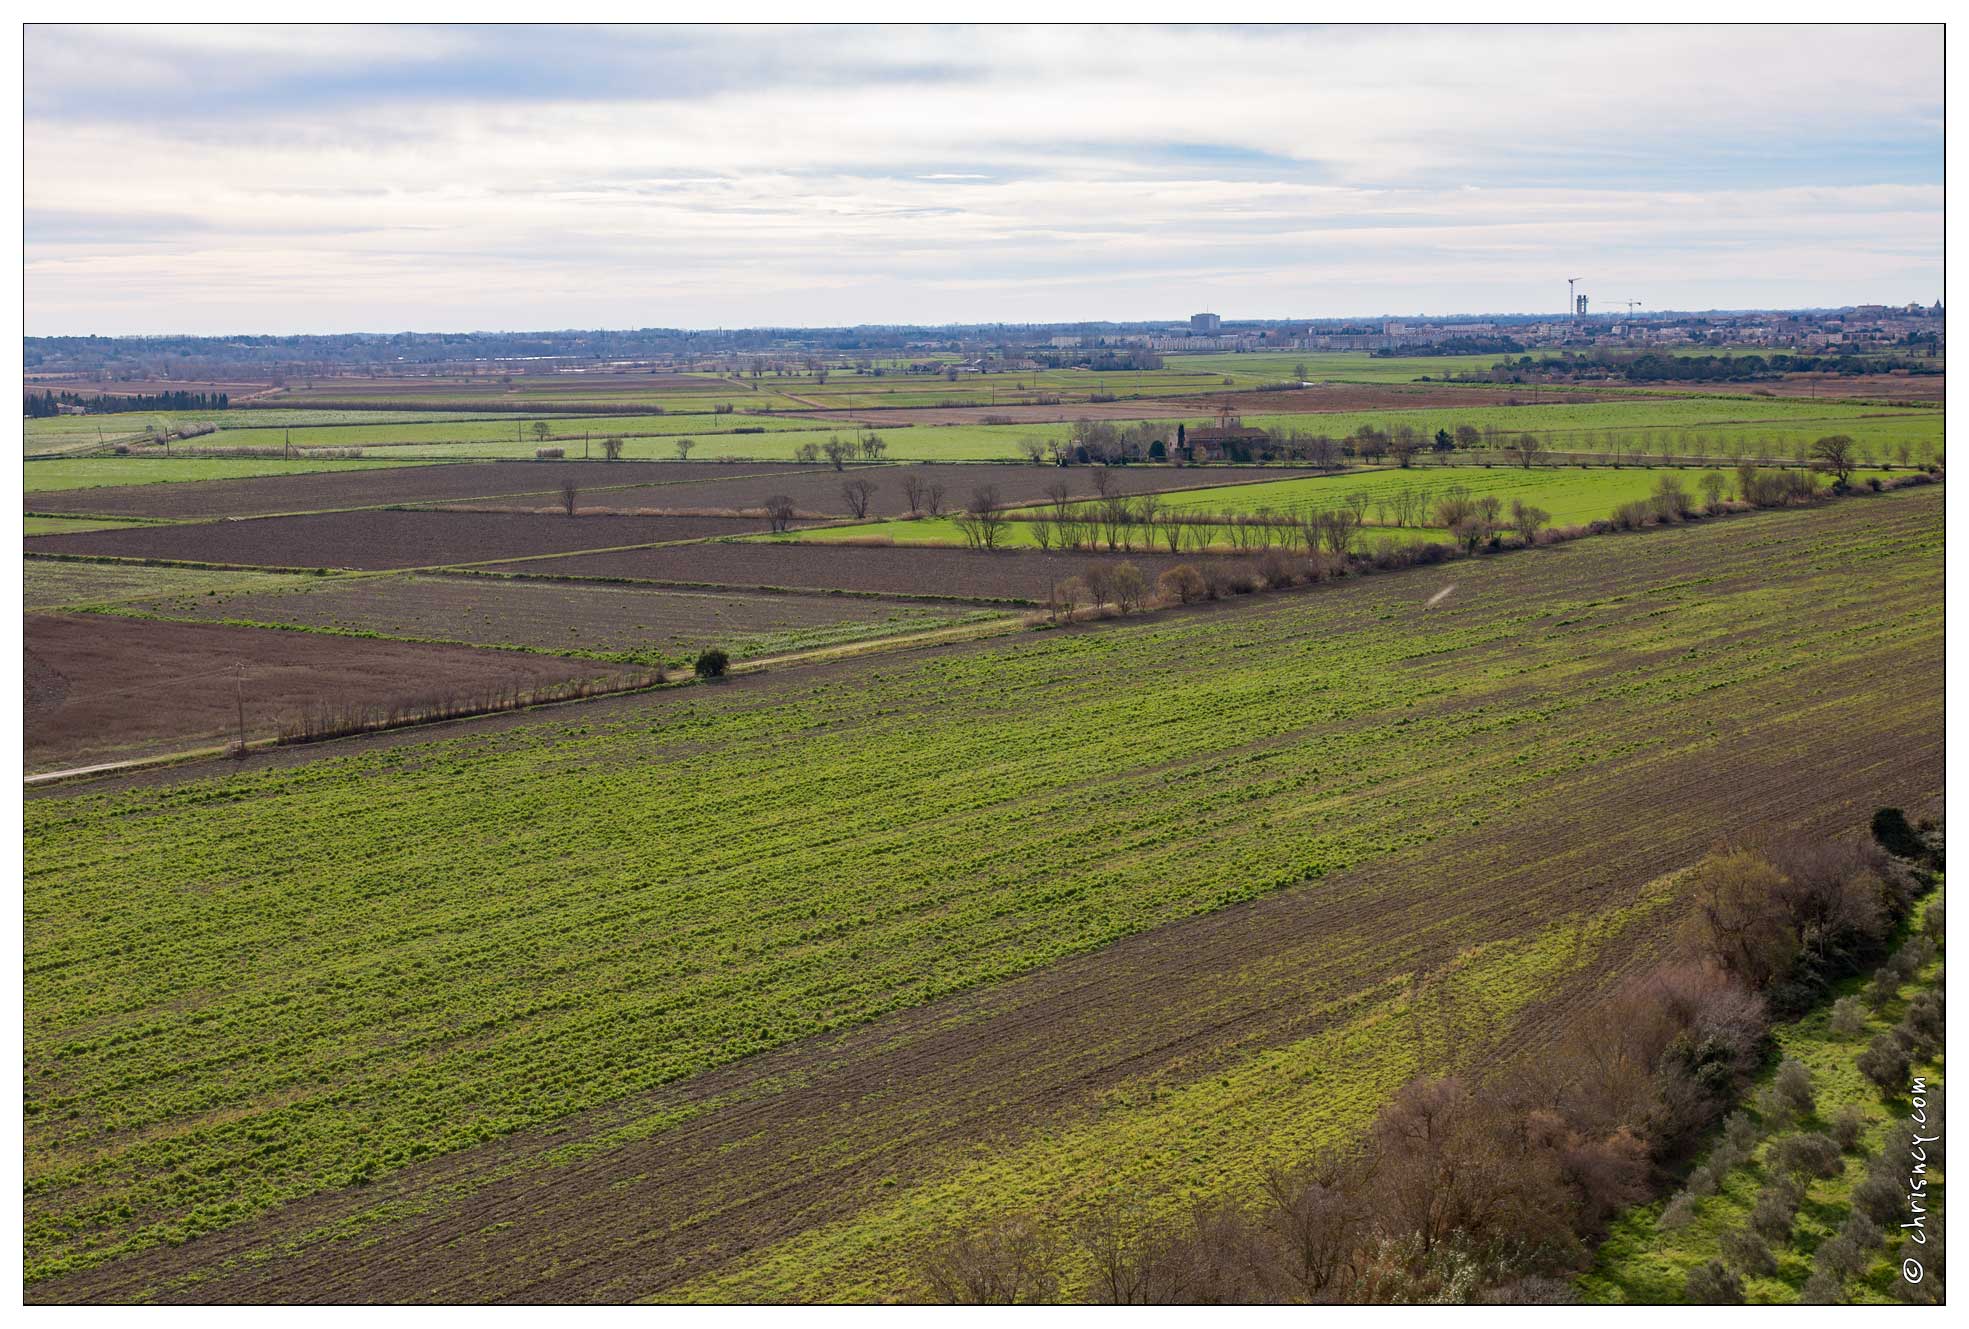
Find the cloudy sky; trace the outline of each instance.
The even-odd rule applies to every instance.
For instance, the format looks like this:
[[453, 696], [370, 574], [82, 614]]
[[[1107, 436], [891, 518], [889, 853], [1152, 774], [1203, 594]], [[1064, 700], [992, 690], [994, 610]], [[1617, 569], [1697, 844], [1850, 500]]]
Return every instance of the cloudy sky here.
[[31, 28], [26, 31], [25, 316], [29, 333], [296, 332], [1154, 319], [1210, 308], [1236, 318], [1559, 310], [1570, 275], [1602, 306], [1634, 298], [1655, 309], [1932, 301], [1941, 295], [1943, 82], [1941, 28], [820, 28]]

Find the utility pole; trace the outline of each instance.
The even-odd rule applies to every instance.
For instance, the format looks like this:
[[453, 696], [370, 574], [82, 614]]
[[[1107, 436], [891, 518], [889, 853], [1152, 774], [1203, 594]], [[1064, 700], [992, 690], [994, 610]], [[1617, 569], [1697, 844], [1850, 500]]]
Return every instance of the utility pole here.
[[238, 753], [242, 758], [245, 754], [247, 745], [243, 706], [243, 666], [235, 665], [235, 689], [238, 731]]

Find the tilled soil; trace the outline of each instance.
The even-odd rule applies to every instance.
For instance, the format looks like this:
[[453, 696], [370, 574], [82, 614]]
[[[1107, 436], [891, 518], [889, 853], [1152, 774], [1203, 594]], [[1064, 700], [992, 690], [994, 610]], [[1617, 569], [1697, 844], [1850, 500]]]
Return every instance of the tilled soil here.
[[628, 674], [631, 670], [606, 663], [536, 654], [91, 615], [29, 614], [25, 619], [27, 694], [24, 759], [30, 773], [110, 760], [188, 750], [233, 739], [238, 733], [242, 706], [248, 740], [273, 737], [298, 710], [314, 703], [373, 702], [451, 692], [462, 693]]
[[[807, 472], [810, 467], [768, 463], [747, 464], [625, 461], [502, 461], [445, 463], [419, 467], [380, 468], [204, 481], [178, 481], [28, 493], [25, 503], [33, 511], [188, 519], [305, 513], [403, 503], [426, 503], [520, 495], [558, 496], [569, 479], [587, 493], [625, 485], [691, 486], [705, 482], [721, 483], [760, 474], [766, 481]], [[172, 462], [161, 460], [153, 463], [167, 476]]]
[[672, 541], [697, 540], [765, 530], [764, 520], [710, 517], [696, 518], [512, 513], [417, 510], [367, 510], [245, 520], [138, 527], [26, 538], [27, 552], [153, 559], [265, 567], [374, 570], [473, 563], [568, 551], [599, 550]]

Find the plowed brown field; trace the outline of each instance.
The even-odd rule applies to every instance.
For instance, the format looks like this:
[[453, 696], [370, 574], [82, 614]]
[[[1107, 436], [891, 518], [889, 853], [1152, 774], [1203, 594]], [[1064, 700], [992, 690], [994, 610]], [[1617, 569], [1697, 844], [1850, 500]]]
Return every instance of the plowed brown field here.
[[752, 519], [615, 516], [606, 514], [560, 515], [378, 509], [282, 517], [122, 528], [26, 538], [27, 552], [273, 567], [372, 570], [474, 563], [567, 551], [600, 550], [673, 541], [697, 540], [764, 530], [766, 522]]

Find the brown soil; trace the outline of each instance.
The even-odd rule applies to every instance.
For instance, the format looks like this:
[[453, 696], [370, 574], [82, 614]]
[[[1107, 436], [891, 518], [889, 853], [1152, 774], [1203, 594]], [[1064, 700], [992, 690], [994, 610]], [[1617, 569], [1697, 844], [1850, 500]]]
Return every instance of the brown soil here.
[[188, 750], [228, 741], [239, 732], [234, 680], [244, 703], [248, 739], [272, 738], [299, 709], [315, 702], [377, 701], [449, 690], [467, 692], [628, 674], [631, 670], [598, 662], [512, 652], [335, 637], [309, 633], [148, 621], [98, 615], [27, 615], [25, 621], [27, 671], [24, 763], [30, 773], [118, 759]]
[[1144, 554], [1061, 554], [1022, 549], [988, 553], [935, 547], [866, 547], [853, 545], [734, 542], [505, 562], [484, 570], [553, 577], [622, 579], [676, 584], [847, 591], [984, 600], [1043, 601], [1056, 582], [1077, 575], [1094, 561], [1131, 562], [1152, 579], [1165, 568], [1197, 558]]
[[128, 604], [129, 610], [190, 621], [239, 622], [378, 633], [388, 636], [558, 652], [634, 653], [638, 659], [681, 662], [709, 644], [721, 646], [735, 659], [750, 659], [822, 631], [841, 641], [885, 634], [885, 624], [900, 618], [920, 628], [968, 613], [968, 607], [858, 597], [630, 587], [595, 583], [420, 575], [304, 578], [301, 585], [274, 591], [235, 590], [155, 598]]
[[[810, 471], [806, 466], [673, 462], [513, 461], [445, 463], [421, 467], [379, 468], [205, 481], [161, 481], [157, 483], [28, 493], [26, 507], [36, 512], [179, 518], [255, 516], [518, 495], [557, 495], [568, 479], [590, 495], [613, 487], [657, 485], [687, 489], [701, 484], [720, 485], [762, 473], [761, 485]], [[171, 460], [152, 462], [168, 476]]]
[[134, 527], [26, 538], [27, 552], [296, 568], [384, 569], [449, 565], [560, 552], [711, 538], [765, 530], [764, 520], [586, 515], [581, 516], [391, 510], [359, 511], [192, 524]]
[[[578, 500], [583, 510], [698, 513], [757, 509], [770, 497], [781, 493], [793, 499], [799, 512], [841, 519], [852, 515], [842, 492], [844, 483], [863, 479], [874, 485], [868, 516], [893, 518], [910, 512], [904, 485], [911, 475], [928, 485], [942, 485], [945, 507], [955, 508], [979, 487], [994, 487], [1005, 504], [1043, 502], [1050, 488], [1064, 481], [1074, 497], [1094, 498], [1094, 475], [1105, 474], [1115, 493], [1134, 494], [1311, 476], [1320, 472], [1300, 468], [1257, 466], [1126, 466], [1105, 469], [982, 463], [928, 463], [855, 467], [845, 472], [804, 469], [742, 476], [699, 483], [584, 490]], [[478, 510], [542, 511], [558, 496], [535, 494], [521, 497], [447, 505]]]

